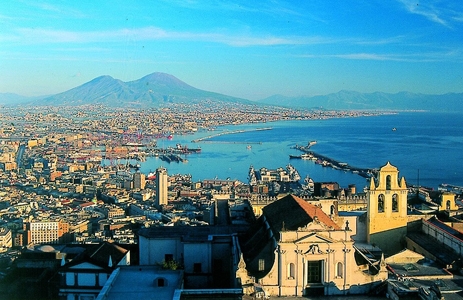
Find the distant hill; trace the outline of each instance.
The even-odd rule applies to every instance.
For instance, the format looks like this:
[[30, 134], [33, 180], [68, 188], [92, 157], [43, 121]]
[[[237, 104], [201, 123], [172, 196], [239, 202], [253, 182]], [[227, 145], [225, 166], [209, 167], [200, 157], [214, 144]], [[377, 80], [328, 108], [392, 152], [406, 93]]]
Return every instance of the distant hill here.
[[182, 103], [193, 104], [206, 101], [213, 103], [232, 104], [237, 103], [253, 105], [265, 105], [280, 106], [301, 109], [360, 110], [415, 110], [454, 111], [463, 112], [463, 93], [451, 93], [440, 95], [431, 95], [402, 92], [394, 94], [378, 92], [370, 93], [362, 93], [344, 90], [331, 94], [316, 96], [287, 97], [280, 95], [276, 95], [257, 101], [248, 100], [202, 90], [193, 87], [173, 76], [165, 73], [156, 72], [133, 81], [124, 82], [107, 75], [98, 77], [77, 87], [58, 94], [41, 97], [26, 97], [14, 94], [0, 93], [0, 105], [16, 105], [14, 104], [41, 106], [72, 106], [94, 104], [99, 104], [112, 107], [142, 107], [165, 106], [172, 104]]
[[257, 101], [260, 103], [268, 105], [277, 105], [294, 108], [304, 108], [309, 109], [316, 108], [346, 110], [367, 110], [375, 109], [388, 110], [420, 110], [443, 111], [463, 111], [463, 93], [451, 93], [440, 95], [433, 95], [419, 94], [404, 92], [393, 94], [379, 92], [369, 93], [363, 93], [343, 90], [339, 92], [326, 95], [314, 96], [287, 97], [280, 95], [276, 95]]
[[0, 105], [12, 105], [26, 103], [32, 101], [34, 98], [23, 96], [17, 94], [11, 93], [0, 93]]
[[46, 97], [32, 104], [35, 105], [71, 106], [89, 104], [101, 104], [114, 107], [141, 107], [160, 106], [171, 103], [195, 103], [206, 100], [231, 103], [239, 103], [256, 105], [256, 103], [248, 100], [206, 91], [195, 88], [171, 75], [163, 73], [152, 73], [137, 80], [126, 82], [107, 76], [101, 76], [79, 86], [64, 92], [54, 95]]

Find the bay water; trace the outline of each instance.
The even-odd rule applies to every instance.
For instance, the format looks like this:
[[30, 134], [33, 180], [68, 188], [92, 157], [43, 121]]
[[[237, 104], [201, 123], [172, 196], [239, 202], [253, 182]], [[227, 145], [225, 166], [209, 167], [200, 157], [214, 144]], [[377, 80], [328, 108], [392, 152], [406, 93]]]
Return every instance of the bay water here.
[[[256, 169], [264, 167], [269, 169], [284, 168], [290, 163], [298, 170], [302, 178], [308, 175], [316, 182], [337, 181], [343, 188], [354, 183], [359, 191], [368, 184], [366, 179], [356, 174], [319, 165], [310, 160], [290, 159], [289, 155], [301, 155], [300, 151], [292, 148], [297, 145], [307, 145], [310, 140], [318, 142], [310, 150], [356, 167], [367, 168], [379, 168], [389, 162], [398, 168], [401, 176], [405, 177], [407, 183], [437, 188], [438, 184], [445, 183], [463, 186], [463, 120], [460, 115], [451, 113], [417, 112], [403, 112], [376, 116], [311, 120], [297, 120], [222, 126], [210, 131], [200, 131], [192, 135], [174, 135], [172, 140], [158, 139], [159, 148], [175, 147], [177, 143], [192, 148], [201, 148], [201, 153], [185, 155], [188, 162], [168, 163], [157, 157], [150, 157], [141, 164], [140, 172], [147, 174], [153, 172], [160, 166], [165, 167], [169, 174], [191, 174], [194, 181], [217, 178], [222, 179], [235, 179], [247, 183], [248, 170], [251, 165]], [[219, 134], [223, 134], [194, 144], [193, 140]], [[268, 130], [255, 130], [253, 129], [272, 128]], [[241, 133], [232, 133], [240, 129]]]

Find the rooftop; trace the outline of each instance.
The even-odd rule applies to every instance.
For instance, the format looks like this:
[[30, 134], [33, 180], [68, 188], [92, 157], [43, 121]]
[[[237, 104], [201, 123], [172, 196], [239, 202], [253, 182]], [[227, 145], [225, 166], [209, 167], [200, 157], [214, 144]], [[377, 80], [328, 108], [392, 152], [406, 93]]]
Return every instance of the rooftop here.
[[164, 270], [156, 266], [126, 266], [118, 268], [114, 271], [100, 293], [97, 299], [115, 300], [138, 299], [150, 300], [151, 299], [173, 299], [175, 291], [181, 288], [183, 279], [183, 271], [179, 270]]

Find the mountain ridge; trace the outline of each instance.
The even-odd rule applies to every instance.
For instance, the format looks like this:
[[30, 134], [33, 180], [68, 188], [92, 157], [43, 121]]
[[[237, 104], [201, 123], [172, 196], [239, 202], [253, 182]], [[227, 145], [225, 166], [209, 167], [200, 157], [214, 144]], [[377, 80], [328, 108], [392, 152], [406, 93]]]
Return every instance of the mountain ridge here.
[[394, 93], [375, 92], [369, 93], [362, 93], [355, 91], [341, 90], [338, 92], [324, 95], [291, 97], [279, 95], [272, 95], [257, 102], [268, 105], [278, 105], [286, 107], [305, 109], [312, 109], [316, 108], [346, 110], [369, 110], [373, 109], [396, 110], [422, 110], [445, 111], [463, 111], [463, 93], [449, 93], [436, 95], [432, 94], [413, 93], [405, 91]]
[[78, 86], [57, 94], [39, 97], [28, 97], [10, 93], [0, 93], [0, 105], [69, 106], [99, 104], [111, 107], [145, 107], [162, 106], [179, 103], [192, 104], [206, 101], [227, 104], [268, 105], [301, 109], [354, 110], [422, 110], [445, 111], [463, 111], [463, 93], [449, 93], [438, 95], [415, 93], [404, 91], [393, 93], [376, 92], [364, 93], [348, 90], [341, 90], [337, 92], [324, 95], [291, 97], [282, 95], [273, 95], [264, 99], [253, 101], [198, 89], [184, 82], [170, 74], [159, 72], [154, 72], [138, 79], [125, 82], [108, 75], [102, 75]]
[[191, 86], [172, 75], [165, 73], [155, 72], [134, 80], [125, 82], [107, 75], [97, 77], [81, 85], [71, 89], [42, 99], [32, 104], [37, 105], [54, 105], [58, 106], [65, 105], [101, 104], [113, 107], [148, 107], [178, 103], [196, 103], [207, 100], [222, 102], [239, 103], [257, 105], [258, 104], [249, 100], [201, 90]]

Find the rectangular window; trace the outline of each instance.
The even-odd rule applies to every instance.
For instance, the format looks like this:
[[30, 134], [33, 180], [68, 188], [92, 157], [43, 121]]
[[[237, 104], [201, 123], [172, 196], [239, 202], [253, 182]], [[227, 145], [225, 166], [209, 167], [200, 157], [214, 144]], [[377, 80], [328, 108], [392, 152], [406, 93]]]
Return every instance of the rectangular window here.
[[173, 261], [173, 254], [165, 254], [165, 260], [166, 262]]
[[202, 269], [201, 263], [194, 263], [193, 268], [193, 272], [196, 273], [200, 273], [202, 272], [201, 268]]
[[265, 269], [265, 260], [263, 259], [259, 259], [259, 263], [258, 270], [260, 271], [264, 271]]
[[220, 259], [214, 259], [213, 264], [213, 273], [215, 274], [219, 274], [223, 272], [223, 261]]

